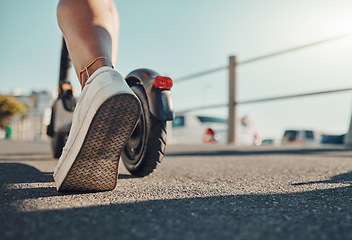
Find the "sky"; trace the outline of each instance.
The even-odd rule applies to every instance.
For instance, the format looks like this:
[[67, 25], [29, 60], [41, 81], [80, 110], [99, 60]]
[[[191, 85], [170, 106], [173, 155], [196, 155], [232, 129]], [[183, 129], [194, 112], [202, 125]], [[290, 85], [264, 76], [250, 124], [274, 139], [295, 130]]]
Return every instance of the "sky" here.
[[[181, 0], [177, 1], [161, 0], [115, 0], [120, 16], [120, 31], [119, 48], [116, 69], [124, 75], [139, 67], [150, 68], [175, 80], [172, 92], [176, 112], [201, 106], [228, 103], [228, 74], [226, 70], [178, 83], [177, 79], [194, 73], [228, 65], [228, 56], [235, 55], [241, 61], [352, 32], [352, 1], [348, 0], [216, 0]], [[45, 90], [55, 92], [57, 88], [61, 43], [61, 33], [56, 22], [56, 9], [57, 1], [39, 0], [32, 1], [22, 0], [0, 0], [0, 81], [1, 85], [0, 94], [9, 94], [15, 89], [21, 90], [22, 94]], [[238, 101], [352, 87], [352, 37], [323, 44], [238, 67]], [[314, 129], [336, 134], [347, 132], [350, 124], [352, 103], [352, 92], [340, 93], [261, 103], [239, 105], [239, 116], [249, 115], [261, 138], [280, 138], [286, 128]], [[203, 110], [195, 113], [216, 116], [227, 117], [227, 108]], [[71, 80], [79, 96], [78, 81], [72, 70]]]

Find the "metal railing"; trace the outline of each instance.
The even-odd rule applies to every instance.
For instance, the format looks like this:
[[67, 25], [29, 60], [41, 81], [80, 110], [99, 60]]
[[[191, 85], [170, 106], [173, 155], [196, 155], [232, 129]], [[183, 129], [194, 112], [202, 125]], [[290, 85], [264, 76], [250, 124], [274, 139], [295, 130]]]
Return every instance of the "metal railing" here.
[[[183, 110], [182, 112], [215, 108], [227, 106], [228, 108], [228, 137], [227, 142], [230, 144], [237, 145], [237, 136], [236, 132], [238, 128], [238, 123], [237, 108], [239, 104], [246, 104], [280, 100], [311, 96], [341, 92], [350, 91], [352, 90], [352, 88], [336, 89], [325, 91], [313, 92], [282, 96], [248, 100], [242, 101], [238, 101], [237, 96], [238, 96], [237, 71], [238, 66], [247, 64], [278, 56], [281, 55], [292, 52], [305, 49], [310, 47], [346, 38], [352, 36], [352, 33], [350, 33], [310, 43], [292, 48], [257, 57], [242, 61], [238, 61], [236, 56], [230, 56], [228, 66], [223, 66], [211, 69], [174, 79], [175, 84], [188, 80], [189, 80], [228, 69], [229, 87], [229, 98], [228, 103], [196, 107]], [[351, 137], [346, 140], [352, 143], [352, 124], [351, 124], [348, 136], [351, 135]]]

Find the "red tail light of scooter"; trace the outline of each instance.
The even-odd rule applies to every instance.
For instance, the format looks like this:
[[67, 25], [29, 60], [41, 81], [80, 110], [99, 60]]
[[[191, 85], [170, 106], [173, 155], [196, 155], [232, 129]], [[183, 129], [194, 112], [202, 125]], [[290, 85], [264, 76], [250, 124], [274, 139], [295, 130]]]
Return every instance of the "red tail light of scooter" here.
[[170, 90], [173, 85], [173, 82], [171, 78], [162, 76], [158, 76], [154, 78], [153, 83], [153, 84], [156, 89], [165, 90]]

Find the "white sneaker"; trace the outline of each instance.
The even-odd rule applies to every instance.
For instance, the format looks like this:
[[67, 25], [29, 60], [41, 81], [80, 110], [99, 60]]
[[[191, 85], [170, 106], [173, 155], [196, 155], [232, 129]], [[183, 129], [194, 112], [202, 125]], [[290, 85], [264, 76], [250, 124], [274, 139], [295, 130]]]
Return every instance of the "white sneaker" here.
[[54, 178], [56, 185], [58, 191], [101, 191], [112, 190], [116, 187], [118, 166], [120, 155], [136, 124], [140, 115], [141, 108], [139, 100], [127, 84], [123, 77], [116, 71], [109, 67], [102, 67], [94, 72], [87, 81], [74, 111], [72, 125], [68, 139], [54, 172]]

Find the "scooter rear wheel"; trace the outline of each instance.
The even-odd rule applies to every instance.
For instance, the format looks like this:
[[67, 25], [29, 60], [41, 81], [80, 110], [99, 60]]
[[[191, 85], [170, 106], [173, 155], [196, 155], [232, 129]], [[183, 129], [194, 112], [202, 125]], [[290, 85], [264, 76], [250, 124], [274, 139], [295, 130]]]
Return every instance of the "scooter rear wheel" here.
[[153, 172], [156, 167], [161, 163], [166, 147], [166, 138], [167, 134], [166, 127], [166, 121], [158, 120], [150, 113], [147, 98], [143, 88], [140, 86], [132, 86], [131, 88], [141, 101], [142, 109], [140, 118], [134, 131], [131, 137], [126, 144], [121, 157], [126, 168], [132, 175], [140, 177], [146, 176]]

